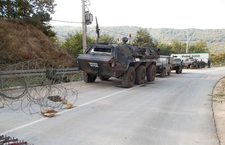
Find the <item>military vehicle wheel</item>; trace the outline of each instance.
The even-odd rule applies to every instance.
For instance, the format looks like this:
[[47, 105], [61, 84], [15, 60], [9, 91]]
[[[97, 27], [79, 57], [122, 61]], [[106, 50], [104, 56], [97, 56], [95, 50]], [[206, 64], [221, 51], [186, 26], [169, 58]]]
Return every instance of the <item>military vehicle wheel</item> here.
[[163, 72], [160, 73], [160, 75], [163, 79], [166, 75], [166, 70], [164, 68]]
[[180, 67], [180, 73], [182, 73], [182, 69], [183, 69], [181, 65]]
[[139, 84], [137, 85], [144, 84], [145, 83], [146, 69], [143, 65], [142, 65], [138, 67], [136, 71], [135, 84]]
[[84, 82], [89, 83], [91, 83], [95, 81], [97, 76], [95, 75], [89, 74], [84, 72], [83, 75], [84, 73], [83, 77], [84, 75]]
[[198, 63], [196, 66], [196, 69], [198, 69]]
[[147, 69], [147, 74], [146, 72], [147, 76], [147, 81], [152, 82], [155, 80], [156, 72], [156, 66], [152, 64], [153, 65], [150, 65]]
[[176, 67], [176, 73], [179, 74], [179, 68], [181, 67]]
[[128, 70], [123, 74], [122, 79], [122, 86], [127, 87], [133, 87], [135, 80], [135, 70], [131, 65]]
[[179, 66], [177, 69], [177, 74], [180, 74], [182, 71], [182, 66]]
[[108, 81], [110, 77], [100, 76], [99, 75], [99, 79], [102, 81]]
[[169, 72], [168, 70], [167, 74], [169, 77], [171, 73], [171, 69], [169, 69]]

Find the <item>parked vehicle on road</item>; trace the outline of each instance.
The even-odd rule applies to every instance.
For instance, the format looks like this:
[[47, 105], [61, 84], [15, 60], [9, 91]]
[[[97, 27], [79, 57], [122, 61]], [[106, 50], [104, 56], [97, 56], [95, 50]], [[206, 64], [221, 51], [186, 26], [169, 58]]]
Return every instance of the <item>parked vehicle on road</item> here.
[[203, 60], [199, 60], [201, 61], [198, 61], [198, 68], [205, 68], [205, 64], [206, 64]]
[[172, 65], [171, 70], [175, 70], [177, 74], [183, 73], [182, 72], [183, 66], [183, 63], [181, 59], [179, 58], [172, 58]]
[[156, 73], [159, 73], [161, 77], [165, 77], [167, 75], [169, 76], [171, 73], [171, 67], [170, 56], [168, 56], [160, 55], [160, 56], [157, 60], [157, 61], [156, 65], [157, 69]]
[[187, 59], [185, 59], [184, 63], [183, 61], [184, 67], [186, 67], [187, 69], [191, 68], [189, 69], [198, 69], [199, 68], [198, 64], [199, 66], [199, 63], [197, 59], [189, 58]]
[[156, 61], [159, 57], [159, 53], [158, 50], [155, 50], [148, 47], [140, 47], [129, 44], [127, 44], [128, 39], [124, 36], [122, 44], [116, 44], [100, 43], [94, 44], [87, 49], [84, 54], [80, 54], [77, 58], [78, 65], [80, 70], [84, 71], [84, 82], [91, 83], [95, 81], [97, 76], [103, 81], [107, 81], [110, 77], [114, 77], [122, 79], [122, 87], [131, 87], [135, 84], [141, 84], [145, 83], [145, 77], [149, 83], [155, 80], [156, 70]]
[[191, 58], [196, 59], [199, 61], [203, 60], [204, 62], [208, 62], [207, 61], [209, 57], [209, 53], [207, 52], [202, 52], [198, 53], [175, 53], [171, 54], [171, 57], [174, 57], [179, 58], [184, 61], [187, 59]]

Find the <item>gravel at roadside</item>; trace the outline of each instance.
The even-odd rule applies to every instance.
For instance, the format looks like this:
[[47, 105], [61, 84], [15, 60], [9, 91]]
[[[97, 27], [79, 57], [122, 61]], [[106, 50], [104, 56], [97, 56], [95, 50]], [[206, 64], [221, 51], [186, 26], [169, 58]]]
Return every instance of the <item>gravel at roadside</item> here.
[[217, 131], [218, 136], [220, 141], [220, 145], [225, 145], [225, 77], [218, 82], [214, 88], [212, 96], [213, 98], [213, 107], [214, 115]]

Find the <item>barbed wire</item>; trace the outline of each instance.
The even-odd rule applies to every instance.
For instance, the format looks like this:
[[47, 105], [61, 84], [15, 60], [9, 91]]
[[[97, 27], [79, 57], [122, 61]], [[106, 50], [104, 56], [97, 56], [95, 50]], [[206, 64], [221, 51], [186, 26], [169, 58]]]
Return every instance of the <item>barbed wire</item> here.
[[[0, 76], [0, 82], [1, 80], [0, 89], [0, 102], [4, 105], [8, 107], [13, 110], [22, 110], [24, 113], [29, 114], [40, 113], [41, 110], [46, 109], [53, 109], [59, 111], [65, 108], [68, 103], [75, 104], [78, 98], [78, 89], [82, 86], [76, 86], [74, 82], [76, 80], [81, 80], [82, 78], [81, 73], [65, 73], [68, 68], [64, 68], [63, 66], [56, 68], [66, 70], [59, 75], [55, 75], [55, 78], [47, 77], [49, 76], [44, 74], [38, 75], [39, 74], [31, 75], [26, 73], [34, 69], [40, 70], [45, 69], [51, 72], [56, 69], [54, 66], [50, 66], [42, 59], [37, 60], [32, 60], [11, 65], [4, 68], [4, 72], [11, 72], [11, 74], [9, 75]], [[25, 71], [21, 76], [19, 75], [14, 75], [15, 70]]]

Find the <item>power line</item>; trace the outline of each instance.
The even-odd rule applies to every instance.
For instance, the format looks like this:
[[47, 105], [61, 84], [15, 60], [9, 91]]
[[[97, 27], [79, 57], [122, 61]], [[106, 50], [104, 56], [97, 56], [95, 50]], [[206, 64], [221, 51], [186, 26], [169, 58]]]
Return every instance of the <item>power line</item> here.
[[[100, 27], [100, 29], [106, 31], [117, 34], [122, 35], [120, 36], [125, 37], [126, 33], [121, 33], [111, 30], [110, 30]], [[94, 27], [96, 26], [92, 25], [90, 26], [94, 26]], [[136, 36], [134, 34], [131, 35]], [[130, 34], [128, 33], [127, 33], [128, 35]]]
[[[125, 34], [119, 33], [112, 30], [105, 29], [101, 27], [99, 28], [102, 30], [103, 30], [114, 33], [118, 34], [122, 36], [126, 35]], [[97, 27], [93, 25], [92, 25], [90, 26]]]
[[[59, 20], [50, 20], [53, 21], [57, 22], [70, 23], [77, 23], [81, 24], [82, 22], [69, 21]], [[126, 35], [123, 33], [119, 33], [112, 30], [104, 29], [106, 28], [102, 28], [100, 29], [106, 31], [110, 32], [121, 35], [122, 36]], [[95, 27], [97, 26], [94, 25], [89, 25]]]
[[83, 23], [81, 22], [69, 21], [59, 20], [50, 20], [53, 21], [66, 23]]

